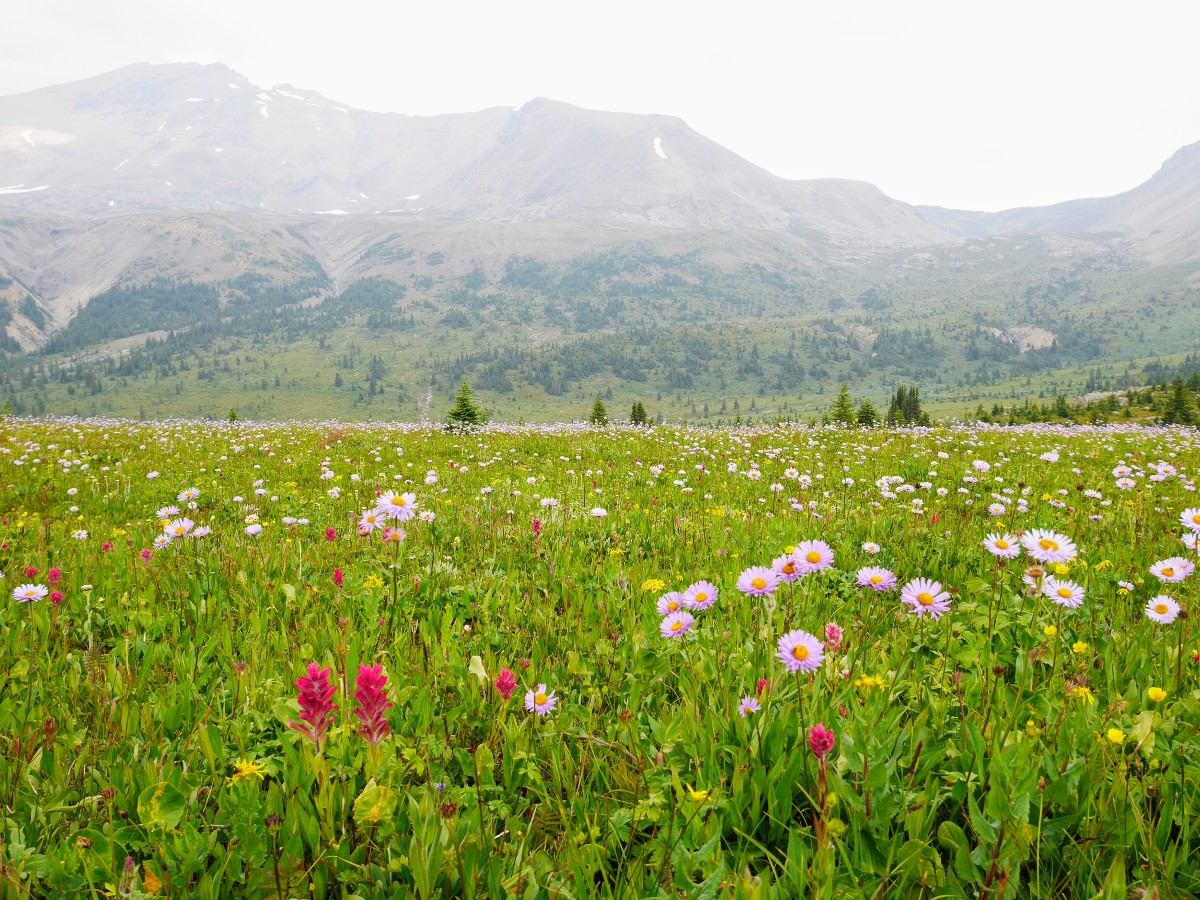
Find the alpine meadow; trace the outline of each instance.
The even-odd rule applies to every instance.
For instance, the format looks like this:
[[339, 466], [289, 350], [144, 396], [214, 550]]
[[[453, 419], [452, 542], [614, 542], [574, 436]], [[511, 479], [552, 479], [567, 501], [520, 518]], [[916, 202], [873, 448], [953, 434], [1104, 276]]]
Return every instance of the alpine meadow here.
[[1179, 148], [1149, 179], [1111, 196], [987, 212], [906, 203], [861, 180], [778, 178], [671, 116], [598, 111], [548, 99], [434, 117], [367, 111], [288, 84], [265, 89], [225, 64], [139, 63], [89, 78], [0, 97], [0, 897], [495, 898], [906, 898], [1170, 900], [1200, 896], [1200, 496], [1200, 142]]

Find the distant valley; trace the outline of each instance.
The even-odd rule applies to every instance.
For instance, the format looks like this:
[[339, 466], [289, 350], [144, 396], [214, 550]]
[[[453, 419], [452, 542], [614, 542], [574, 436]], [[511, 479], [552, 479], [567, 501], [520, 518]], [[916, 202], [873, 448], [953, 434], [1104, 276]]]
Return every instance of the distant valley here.
[[0, 99], [0, 399], [16, 412], [219, 417], [230, 411], [257, 418], [440, 418], [464, 376], [497, 419], [554, 420], [583, 417], [598, 394], [620, 411], [639, 398], [665, 419], [705, 422], [815, 415], [830, 405], [841, 381], [878, 402], [901, 382], [917, 384], [940, 412], [1140, 384], [1179, 365], [1200, 343], [1200, 143], [1180, 149], [1150, 181], [1118, 196], [992, 214], [909, 206], [860, 181], [779, 179], [701, 136], [677, 118], [590, 111], [542, 98], [522, 106], [427, 118], [363, 112], [290, 85], [263, 90], [223, 65], [132, 66], [88, 80]]

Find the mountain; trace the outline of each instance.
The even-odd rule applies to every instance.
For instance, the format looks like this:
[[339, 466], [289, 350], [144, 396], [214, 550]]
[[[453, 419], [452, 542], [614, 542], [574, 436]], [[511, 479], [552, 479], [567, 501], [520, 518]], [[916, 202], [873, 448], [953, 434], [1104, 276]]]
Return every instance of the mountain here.
[[8, 208], [71, 216], [103, 216], [135, 212], [227, 211], [338, 215], [371, 214], [482, 221], [513, 221], [589, 217], [614, 226], [631, 222], [673, 227], [763, 228], [816, 237], [850, 247], [901, 246], [935, 242], [946, 237], [912, 210], [865, 183], [837, 180], [791, 182], [777, 178], [696, 133], [677, 118], [591, 111], [541, 98], [512, 108], [430, 117], [365, 112], [287, 85], [264, 91], [224, 65], [134, 65], [91, 79], [0, 99], [0, 198]]
[[923, 399], [962, 414], [963, 406], [1113, 389], [1170, 371], [1169, 355], [1194, 346], [1200, 289], [1195, 147], [1180, 152], [1149, 183], [1118, 197], [993, 214], [913, 208], [860, 181], [778, 179], [668, 116], [593, 111], [546, 99], [467, 114], [422, 117], [364, 112], [288, 84], [264, 90], [221, 65], [134, 65], [99, 77], [0, 99], [0, 405], [19, 413], [226, 416], [231, 406], [254, 418], [438, 418], [465, 376], [496, 419], [560, 420], [587, 413], [597, 393], [619, 406], [643, 400], [652, 414], [706, 421], [810, 413], [827, 405], [840, 381], [884, 404], [898, 382], [920, 384]]
[[1074, 200], [1042, 207], [1017, 208], [993, 213], [957, 210], [926, 206], [916, 207], [923, 217], [946, 232], [961, 237], [1041, 232], [1056, 233], [1112, 233], [1119, 236], [1138, 256], [1156, 262], [1174, 262], [1200, 257], [1200, 146], [1199, 142], [1181, 148], [1146, 182], [1126, 192], [1111, 197]]

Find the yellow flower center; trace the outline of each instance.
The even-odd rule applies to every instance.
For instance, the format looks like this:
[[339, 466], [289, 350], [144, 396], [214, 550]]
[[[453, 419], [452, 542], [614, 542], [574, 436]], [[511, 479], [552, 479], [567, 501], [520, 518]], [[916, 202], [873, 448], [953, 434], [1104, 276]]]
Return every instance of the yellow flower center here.
[[1058, 596], [1065, 599], [1072, 597], [1072, 590], [1066, 587], [1060, 587], [1057, 591]]
[[761, 577], [757, 577], [752, 580], [751, 584], [753, 588], [757, 590], [761, 590], [765, 589], [767, 584], [765, 579]]
[[1059, 547], [1058, 543], [1048, 538], [1044, 538], [1039, 541], [1040, 548], [1047, 551], [1058, 551]]
[[871, 584], [876, 585], [883, 583], [883, 577], [877, 574], [870, 576], [869, 580]]
[[1192, 516], [1192, 521], [1196, 524], [1200, 524], [1200, 514], [1199, 514]]
[[934, 598], [929, 592], [921, 592], [917, 598], [919, 603], [924, 606], [931, 606], [934, 602]]
[[795, 565], [794, 561], [788, 560], [782, 567], [783, 573], [788, 575], [795, 574]]
[[678, 602], [673, 600], [668, 602], [667, 606], [668, 612], [673, 612], [679, 610], [680, 606]]
[[535, 705], [540, 706], [546, 704], [548, 700], [548, 695], [541, 693], [536, 693], [534, 699]]
[[1169, 607], [1163, 603], [1157, 603], [1154, 608], [1155, 612], [1161, 615], [1165, 615], [1168, 611]]
[[699, 592], [695, 595], [694, 602], [698, 604], [706, 602], [707, 598], [707, 592]]
[[1004, 550], [1008, 549], [1011, 545], [1007, 541], [1002, 539], [998, 539], [995, 543], [996, 549]]
[[671, 628], [672, 632], [679, 632], [684, 626], [683, 622], [677, 621], [671, 624]]
[[1173, 567], [1165, 567], [1161, 570], [1163, 576], [1168, 577], [1173, 577], [1175, 573]]
[[403, 497], [395, 497], [392, 501], [394, 505], [402, 507], [406, 506], [406, 502]]
[[819, 552], [814, 550], [809, 552], [805, 557], [807, 562], [811, 564], [816, 564], [820, 562], [822, 557]]
[[800, 661], [806, 660], [809, 656], [809, 651], [808, 647], [802, 644], [798, 644], [793, 648], [792, 653], [794, 658]]

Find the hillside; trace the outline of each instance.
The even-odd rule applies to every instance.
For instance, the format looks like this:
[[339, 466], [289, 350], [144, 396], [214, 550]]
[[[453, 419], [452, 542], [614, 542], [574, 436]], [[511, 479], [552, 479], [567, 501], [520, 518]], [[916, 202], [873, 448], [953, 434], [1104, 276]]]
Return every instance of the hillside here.
[[1038, 232], [1049, 233], [1108, 233], [1118, 237], [1134, 254], [1154, 262], [1176, 262], [1200, 257], [1200, 146], [1199, 142], [1180, 149], [1146, 182], [1124, 193], [1105, 198], [1074, 200], [1048, 206], [1011, 209], [995, 213], [977, 212], [922, 206], [917, 208], [923, 217], [946, 232], [961, 237]]
[[1139, 383], [1200, 341], [1194, 147], [1180, 152], [1149, 183], [1118, 197], [991, 214], [912, 208], [859, 181], [779, 179], [691, 130], [678, 118], [592, 111], [545, 99], [470, 114], [418, 117], [360, 111], [288, 85], [263, 90], [224, 66], [138, 66], [0, 101], [0, 400], [17, 412], [224, 416], [231, 405], [252, 417], [437, 418], [464, 375], [500, 419], [559, 420], [583, 415], [596, 393], [621, 406], [640, 398], [654, 414], [703, 421], [811, 414], [826, 407], [843, 380], [860, 396], [886, 398], [898, 381], [919, 382], [927, 402], [955, 412], [980, 401], [1076, 394]]

